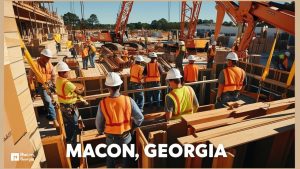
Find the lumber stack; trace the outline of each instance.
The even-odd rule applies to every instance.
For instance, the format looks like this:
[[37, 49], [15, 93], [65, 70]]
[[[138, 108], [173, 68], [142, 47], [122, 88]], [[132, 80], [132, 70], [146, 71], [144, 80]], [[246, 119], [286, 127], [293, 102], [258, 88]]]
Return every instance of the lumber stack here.
[[172, 67], [168, 62], [161, 57], [158, 57], [158, 61], [163, 67], [166, 72], [169, 71]]
[[103, 59], [104, 61], [109, 67], [112, 71], [116, 71], [120, 68], [111, 60], [111, 57], [104, 57]]
[[101, 74], [101, 73], [97, 67], [93, 68], [89, 68], [86, 70], [87, 69], [82, 69], [80, 70], [81, 76], [82, 77], [95, 77], [104, 76], [104, 74]]

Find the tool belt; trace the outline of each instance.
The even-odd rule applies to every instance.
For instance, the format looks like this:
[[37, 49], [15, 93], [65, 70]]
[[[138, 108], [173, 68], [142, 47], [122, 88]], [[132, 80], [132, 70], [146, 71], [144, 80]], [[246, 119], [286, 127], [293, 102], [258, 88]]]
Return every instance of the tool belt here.
[[130, 130], [128, 131], [127, 131], [119, 135], [117, 134], [113, 134], [105, 133], [106, 136], [111, 139], [116, 139], [114, 138], [118, 139], [122, 139], [125, 138], [130, 134]]
[[75, 109], [76, 111], [77, 107], [75, 104], [66, 104], [60, 103], [60, 108], [62, 113], [66, 115], [70, 116], [75, 114]]

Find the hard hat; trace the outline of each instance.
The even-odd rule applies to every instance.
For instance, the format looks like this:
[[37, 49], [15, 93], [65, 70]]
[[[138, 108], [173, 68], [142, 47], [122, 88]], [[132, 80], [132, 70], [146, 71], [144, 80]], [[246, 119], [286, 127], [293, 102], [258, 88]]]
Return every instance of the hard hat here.
[[53, 56], [53, 55], [50, 49], [43, 49], [41, 52], [41, 54], [47, 57], [52, 58]]
[[173, 79], [178, 79], [182, 78], [182, 75], [181, 75], [179, 70], [176, 68], [171, 68], [167, 73], [166, 80]]
[[216, 45], [217, 44], [215, 40], [214, 42], [213, 40], [212, 45]]
[[152, 58], [157, 58], [157, 54], [155, 52], [151, 52], [150, 54], [149, 52], [149, 57]]
[[180, 46], [185, 45], [185, 42], [183, 41], [179, 41], [179, 43], [178, 43]]
[[135, 61], [141, 62], [145, 60], [144, 59], [141, 55], [137, 55], [135, 59]]
[[195, 61], [196, 59], [194, 55], [189, 55], [188, 58], [189, 61]]
[[120, 75], [114, 72], [109, 72], [106, 78], [105, 85], [108, 86], [112, 87], [121, 85], [123, 82], [121, 79], [121, 77], [119, 76]]
[[227, 60], [231, 60], [238, 61], [238, 57], [236, 53], [235, 52], [231, 52], [227, 54], [226, 58]]
[[288, 58], [290, 56], [290, 52], [288, 51], [286, 51], [285, 54]]
[[60, 72], [64, 72], [72, 70], [69, 68], [69, 67], [65, 62], [62, 61], [58, 62], [58, 63], [56, 67], [57, 71]]

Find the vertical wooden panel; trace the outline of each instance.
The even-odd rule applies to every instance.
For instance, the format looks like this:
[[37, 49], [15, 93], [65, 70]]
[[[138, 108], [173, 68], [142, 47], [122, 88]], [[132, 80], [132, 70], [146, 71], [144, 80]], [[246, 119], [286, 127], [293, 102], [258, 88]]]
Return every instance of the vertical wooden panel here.
[[222, 156], [214, 158], [213, 161], [212, 168], [232, 168], [233, 166], [235, 155], [235, 151], [236, 150], [232, 149], [226, 152], [227, 157], [220, 157]]

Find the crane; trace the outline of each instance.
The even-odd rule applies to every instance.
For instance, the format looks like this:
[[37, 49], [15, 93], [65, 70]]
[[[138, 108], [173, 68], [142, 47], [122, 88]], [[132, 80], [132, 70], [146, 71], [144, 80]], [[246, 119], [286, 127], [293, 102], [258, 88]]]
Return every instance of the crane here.
[[289, 9], [284, 7], [283, 5], [272, 2], [265, 2], [241, 1], [238, 4], [232, 1], [216, 1], [217, 16], [215, 30], [215, 40], [220, 32], [225, 13], [226, 12], [236, 24], [242, 24], [245, 26], [245, 30], [242, 34], [240, 44], [239, 43], [237, 54], [242, 58], [246, 56], [246, 52], [245, 51], [249, 46], [253, 36], [256, 24], [258, 21], [262, 21], [282, 30], [292, 35], [296, 34], [295, 33], [295, 13]]

